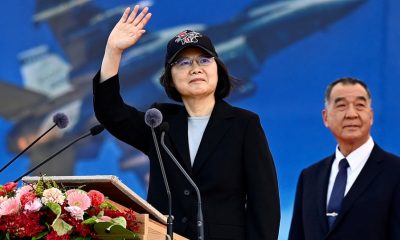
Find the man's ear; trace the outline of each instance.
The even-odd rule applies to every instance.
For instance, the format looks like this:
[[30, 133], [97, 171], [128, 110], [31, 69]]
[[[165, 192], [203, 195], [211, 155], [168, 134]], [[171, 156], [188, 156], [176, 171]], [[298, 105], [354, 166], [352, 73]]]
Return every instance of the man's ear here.
[[325, 126], [328, 127], [329, 127], [328, 120], [327, 122], [328, 114], [326, 109], [323, 109], [322, 112], [322, 118]]
[[372, 107], [371, 109], [371, 127], [373, 125], [374, 119], [374, 112]]

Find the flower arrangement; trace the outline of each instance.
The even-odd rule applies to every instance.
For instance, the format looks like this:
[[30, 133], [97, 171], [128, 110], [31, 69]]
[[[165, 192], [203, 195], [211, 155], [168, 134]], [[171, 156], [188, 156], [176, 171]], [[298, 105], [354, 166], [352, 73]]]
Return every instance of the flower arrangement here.
[[139, 239], [138, 232], [140, 225], [133, 210], [118, 210], [114, 205], [109, 202], [101, 192], [95, 190], [91, 190], [87, 192], [79, 188], [67, 190], [65, 187], [60, 187], [54, 181], [41, 178], [38, 182], [31, 185], [27, 185], [17, 188], [18, 183], [10, 182], [0, 186], [0, 240], [7, 239], [30, 239], [34, 240], [41, 239], [47, 240], [68, 239], [82, 240], [97, 239]]

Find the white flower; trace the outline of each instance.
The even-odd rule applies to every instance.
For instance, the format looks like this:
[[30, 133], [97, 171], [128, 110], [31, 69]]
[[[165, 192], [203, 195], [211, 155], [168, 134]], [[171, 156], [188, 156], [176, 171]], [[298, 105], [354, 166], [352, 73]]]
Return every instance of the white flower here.
[[24, 209], [27, 211], [36, 212], [40, 210], [42, 206], [42, 204], [39, 198], [37, 198], [25, 204]]
[[75, 206], [68, 206], [70, 207], [65, 207], [64, 209], [69, 212], [70, 212], [72, 217], [73, 217], [77, 220], [83, 220], [84, 210], [82, 208]]
[[55, 188], [51, 188], [43, 191], [42, 202], [44, 204], [46, 204], [50, 202], [57, 203], [61, 205], [64, 201], [65, 200], [65, 196], [63, 194], [59, 189]]

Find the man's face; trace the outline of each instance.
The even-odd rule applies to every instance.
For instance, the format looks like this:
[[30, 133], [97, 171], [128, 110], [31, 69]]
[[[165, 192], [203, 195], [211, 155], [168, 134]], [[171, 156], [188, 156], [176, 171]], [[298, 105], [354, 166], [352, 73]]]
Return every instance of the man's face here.
[[328, 104], [323, 111], [323, 119], [325, 126], [329, 128], [332, 132], [339, 144], [339, 146], [352, 146], [359, 147], [367, 141], [370, 135], [370, 130], [373, 123], [373, 112], [371, 106], [371, 102], [366, 91], [361, 84], [357, 84], [353, 85], [349, 84], [344, 85], [341, 82], [333, 87], [330, 96], [328, 100]]

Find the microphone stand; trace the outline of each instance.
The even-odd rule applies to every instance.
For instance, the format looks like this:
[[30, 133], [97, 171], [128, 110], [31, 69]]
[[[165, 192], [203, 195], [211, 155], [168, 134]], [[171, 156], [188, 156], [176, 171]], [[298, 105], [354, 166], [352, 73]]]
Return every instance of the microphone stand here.
[[159, 148], [155, 133], [154, 128], [153, 126], [150, 126], [153, 138], [156, 148], [156, 150], [159, 161], [161, 172], [163, 177], [167, 195], [168, 197], [168, 208], [167, 227], [167, 234], [166, 239], [168, 240], [172, 240], [173, 238], [173, 224], [172, 209], [172, 205], [171, 194], [166, 175]]
[[100, 133], [104, 128], [100, 125], [98, 125], [96, 126], [91, 128], [91, 130], [87, 133], [81, 136], [65, 146], [61, 149], [31, 169], [22, 175], [18, 178], [14, 180], [14, 182], [18, 182], [19, 181], [25, 176], [26, 176], [46, 163], [62, 152], [69, 147], [82, 139], [87, 137], [91, 135], [96, 135]]
[[162, 131], [161, 136], [161, 144], [164, 149], [174, 162], [182, 173], [190, 183], [192, 185], [196, 192], [198, 200], [197, 217], [197, 222], [198, 240], [204, 240], [204, 223], [202, 211], [202, 205], [200, 192], [197, 186], [191, 178], [177, 160], [172, 153], [165, 144], [164, 139], [165, 135], [165, 131]]
[[41, 135], [28, 146], [22, 151], [11, 160], [4, 166], [3, 166], [1, 170], [0, 168], [0, 172], [1, 172], [5, 169], [19, 157], [29, 149], [45, 135], [53, 129], [53, 128], [57, 126], [57, 124], [54, 124], [54, 125]]

